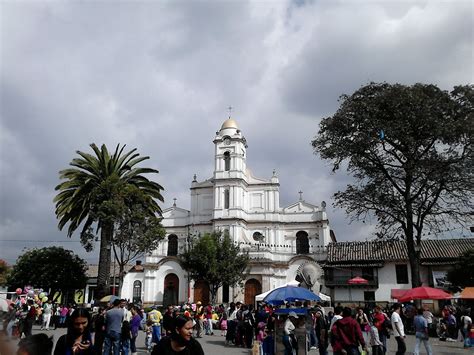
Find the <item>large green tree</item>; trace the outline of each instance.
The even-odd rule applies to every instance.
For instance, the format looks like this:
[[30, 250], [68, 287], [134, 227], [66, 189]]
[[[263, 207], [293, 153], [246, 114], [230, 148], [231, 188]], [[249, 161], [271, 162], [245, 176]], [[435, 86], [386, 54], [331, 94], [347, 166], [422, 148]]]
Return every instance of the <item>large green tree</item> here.
[[461, 255], [458, 261], [454, 266], [453, 269], [448, 272], [447, 277], [448, 281], [452, 283], [453, 286], [468, 287], [468, 286], [473, 287], [474, 285], [474, 249], [472, 249], [467, 251]]
[[215, 304], [218, 289], [225, 284], [231, 286], [237, 285], [245, 279], [246, 271], [249, 260], [248, 252], [242, 251], [238, 245], [234, 245], [228, 233], [214, 232], [202, 236], [192, 237], [187, 249], [180, 253], [179, 258], [184, 269], [189, 272], [190, 278], [196, 281], [201, 280], [207, 281], [209, 285], [211, 296], [211, 302]]
[[148, 157], [140, 157], [135, 149], [124, 153], [125, 146], [117, 145], [113, 154], [109, 154], [105, 144], [99, 149], [95, 144], [91, 144], [94, 155], [78, 151], [79, 158], [74, 158], [70, 164], [72, 168], [60, 171], [60, 179], [64, 181], [55, 188], [59, 192], [54, 200], [56, 204], [56, 214], [59, 221], [58, 227], [61, 231], [69, 222], [68, 233], [69, 238], [82, 224], [81, 239], [86, 249], [91, 249], [91, 229], [94, 225], [100, 234], [99, 268], [98, 273], [98, 298], [107, 293], [110, 274], [112, 240], [114, 235], [115, 224], [120, 217], [120, 212], [114, 200], [119, 190], [129, 185], [135, 186], [150, 197], [146, 210], [149, 215], [161, 214], [161, 209], [156, 200], [163, 202], [163, 198], [161, 194], [162, 186], [157, 183], [146, 178], [143, 174], [158, 173], [156, 169], [135, 167], [141, 162], [150, 158]]
[[332, 161], [333, 171], [344, 168], [356, 181], [334, 195], [336, 205], [344, 208], [353, 219], [364, 220], [372, 215], [377, 219], [377, 235], [381, 237], [402, 237], [406, 240], [411, 269], [412, 284], [415, 288], [421, 284], [419, 266], [422, 236], [429, 233], [440, 233], [454, 227], [471, 225], [473, 205], [473, 170], [474, 86], [457, 86], [450, 92], [444, 91], [433, 85], [417, 84], [411, 86], [371, 83], [348, 95], [341, 96], [339, 108], [335, 114], [321, 120], [319, 133], [312, 142], [314, 149], [322, 158]]
[[58, 290], [63, 292], [78, 289], [82, 289], [86, 286], [87, 278], [86, 273], [87, 267], [87, 263], [71, 251], [55, 246], [37, 249], [28, 250], [18, 258], [7, 278], [7, 285], [12, 288], [22, 288], [27, 285], [31, 285], [35, 288], [42, 288], [46, 290], [50, 290], [50, 295], [54, 295]]
[[122, 189], [116, 197], [116, 207], [119, 211], [119, 217], [115, 222], [115, 232], [113, 238], [112, 244], [114, 256], [119, 268], [120, 291], [123, 280], [125, 267], [130, 261], [134, 260], [143, 255], [156, 249], [166, 233], [161, 224], [161, 218], [150, 212], [150, 201], [151, 197], [141, 190], [133, 185], [129, 185]]

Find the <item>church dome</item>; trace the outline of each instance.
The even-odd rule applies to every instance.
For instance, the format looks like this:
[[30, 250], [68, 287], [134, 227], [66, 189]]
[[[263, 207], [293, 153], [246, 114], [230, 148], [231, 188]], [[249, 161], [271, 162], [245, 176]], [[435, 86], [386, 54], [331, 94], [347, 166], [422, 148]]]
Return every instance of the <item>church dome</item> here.
[[221, 130], [225, 129], [232, 128], [238, 129], [238, 126], [235, 120], [229, 117], [227, 120], [225, 120], [221, 127]]

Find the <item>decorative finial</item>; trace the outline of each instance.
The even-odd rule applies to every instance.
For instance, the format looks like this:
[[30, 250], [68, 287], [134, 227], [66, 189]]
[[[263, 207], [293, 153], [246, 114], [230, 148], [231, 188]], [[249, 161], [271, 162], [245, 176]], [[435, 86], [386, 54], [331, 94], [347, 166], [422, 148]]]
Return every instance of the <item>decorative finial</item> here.
[[193, 181], [191, 182], [197, 182], [197, 176], [195, 173], [193, 176]]
[[176, 207], [176, 204], [177, 198], [173, 198], [174, 201], [173, 206], [174, 207]]
[[229, 115], [229, 120], [231, 118], [231, 114], [233, 107], [231, 106], [228, 107]]
[[325, 210], [326, 208], [326, 202], [324, 201], [322, 201], [321, 204], [322, 209]]
[[298, 192], [300, 196], [299, 199], [301, 202], [303, 200], [302, 196], [303, 192], [301, 190]]
[[276, 177], [276, 171], [277, 170], [273, 169], [273, 177]]

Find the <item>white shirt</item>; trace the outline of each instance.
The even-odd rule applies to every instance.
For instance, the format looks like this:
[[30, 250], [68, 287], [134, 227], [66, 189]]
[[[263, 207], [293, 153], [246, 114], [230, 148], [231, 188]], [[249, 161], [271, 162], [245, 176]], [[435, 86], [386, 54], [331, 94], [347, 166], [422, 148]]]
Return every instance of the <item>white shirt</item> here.
[[391, 320], [393, 332], [395, 337], [403, 337], [405, 336], [403, 323], [400, 316], [397, 312], [394, 311], [391, 316]]
[[426, 310], [423, 313], [423, 317], [426, 319], [428, 324], [434, 323], [433, 322], [433, 315], [430, 311]]
[[343, 318], [341, 315], [334, 315], [331, 321], [329, 328], [329, 330], [331, 330], [335, 322]]
[[291, 322], [290, 318], [287, 318], [284, 325], [284, 333], [285, 335], [289, 335], [293, 333], [294, 333], [295, 327], [293, 323]]
[[472, 318], [466, 315], [464, 316], [463, 317], [463, 325], [464, 329], [468, 329], [469, 324], [472, 324]]

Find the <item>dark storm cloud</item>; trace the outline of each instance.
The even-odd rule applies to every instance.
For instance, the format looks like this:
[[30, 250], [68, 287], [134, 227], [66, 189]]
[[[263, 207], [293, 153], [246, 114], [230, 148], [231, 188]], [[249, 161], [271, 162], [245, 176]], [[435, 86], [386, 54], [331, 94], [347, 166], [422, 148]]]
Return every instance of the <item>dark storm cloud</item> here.
[[[223, 2], [103, 2], [1, 2], [1, 69], [0, 178], [2, 256], [12, 263], [24, 247], [62, 244], [91, 260], [96, 256], [83, 253], [75, 235], [71, 241], [57, 229], [53, 200], [60, 170], [66, 168], [78, 150], [90, 152], [89, 143], [106, 144], [112, 150], [118, 142], [151, 158], [142, 164], [158, 169], [161, 174], [151, 177], [165, 187], [166, 208], [176, 196], [180, 207], [189, 208], [189, 186], [195, 172], [200, 181], [210, 177], [214, 168], [212, 139], [227, 115], [227, 106], [234, 105], [233, 114], [249, 143], [248, 166], [256, 176], [269, 178], [275, 168], [280, 178], [282, 207], [296, 201], [300, 190], [307, 201], [318, 205], [327, 200], [330, 222], [339, 239], [360, 239], [369, 236], [371, 228], [361, 224], [348, 225], [344, 212], [331, 207], [331, 195], [351, 181], [343, 172], [333, 175], [328, 164], [314, 155], [310, 143], [317, 131], [320, 118], [336, 111], [338, 95], [349, 92], [370, 81], [433, 82], [447, 89], [456, 84], [472, 81], [472, 4], [468, 2], [339, 2], [335, 1]], [[26, 242], [8, 242], [4, 240], [22, 240]]]

